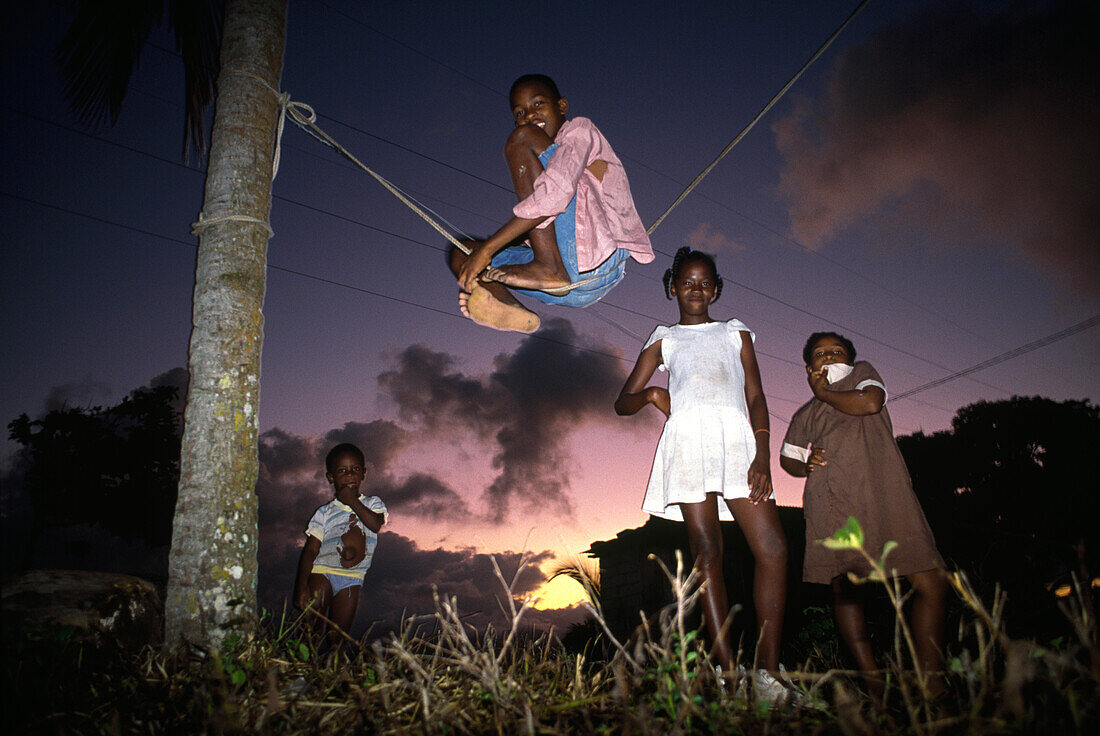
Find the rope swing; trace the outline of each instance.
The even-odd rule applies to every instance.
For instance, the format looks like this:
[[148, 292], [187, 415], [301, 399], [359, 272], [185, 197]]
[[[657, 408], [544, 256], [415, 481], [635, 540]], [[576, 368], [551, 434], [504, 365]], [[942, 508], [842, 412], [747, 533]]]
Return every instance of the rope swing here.
[[[292, 100], [289, 93], [277, 90], [263, 78], [251, 72], [240, 69], [226, 68], [222, 74], [247, 77], [257, 81], [274, 95], [280, 108], [272, 170], [272, 181], [278, 173], [281, 151], [281, 140], [287, 117], [308, 134], [336, 151], [367, 173], [463, 253], [469, 255], [472, 251], [426, 211], [427, 207], [413, 198], [363, 163], [346, 148], [316, 124], [317, 114], [309, 104]], [[754, 118], [688, 186], [647, 229], [647, 234], [652, 234], [674, 208], [682, 202], [688, 195], [773, 107], [845, 29], [870, 1], [863, 0], [860, 4]], [[229, 220], [254, 222], [265, 225], [270, 236], [272, 232], [268, 223], [249, 216], [237, 215], [209, 218], [200, 213], [198, 221], [192, 225], [192, 232], [196, 234], [213, 224]], [[548, 293], [560, 295], [594, 280], [587, 279], [560, 288], [544, 290]]]

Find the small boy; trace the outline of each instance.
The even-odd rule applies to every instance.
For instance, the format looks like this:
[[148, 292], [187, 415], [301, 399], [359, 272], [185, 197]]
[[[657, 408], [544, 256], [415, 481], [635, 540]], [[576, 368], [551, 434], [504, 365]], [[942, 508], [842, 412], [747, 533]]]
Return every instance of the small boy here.
[[[345, 632], [349, 631], [356, 615], [364, 574], [370, 566], [377, 541], [377, 533], [388, 518], [386, 506], [378, 496], [360, 496], [359, 489], [365, 477], [365, 455], [356, 445], [342, 442], [331, 449], [326, 458], [326, 478], [335, 490], [335, 499], [317, 509], [306, 528], [307, 537], [300, 558], [293, 599], [296, 606], [303, 611], [311, 602], [316, 610]], [[337, 631], [328, 630], [329, 645], [336, 644], [340, 635]]]
[[[495, 329], [531, 333], [539, 327], [539, 317], [519, 303], [509, 288], [546, 303], [583, 307], [598, 301], [622, 279], [628, 256], [644, 264], [655, 258], [649, 238], [635, 208], [623, 166], [600, 131], [586, 118], [565, 119], [568, 103], [549, 76], [535, 74], [522, 76], [513, 83], [509, 96], [515, 127], [505, 144], [505, 156], [519, 203], [513, 208], [513, 217], [485, 242], [470, 241], [471, 255], [452, 249], [450, 264], [462, 291], [459, 298], [461, 313], [479, 323]], [[527, 236], [531, 246], [510, 244]]]

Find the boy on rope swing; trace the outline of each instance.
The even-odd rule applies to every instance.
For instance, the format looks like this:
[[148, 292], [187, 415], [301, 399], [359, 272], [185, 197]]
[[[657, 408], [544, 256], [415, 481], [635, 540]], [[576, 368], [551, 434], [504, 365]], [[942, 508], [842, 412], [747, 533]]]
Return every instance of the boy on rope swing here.
[[[600, 131], [586, 118], [564, 119], [569, 105], [549, 76], [535, 74], [522, 76], [512, 84], [509, 98], [516, 126], [505, 144], [505, 156], [519, 203], [513, 208], [513, 217], [486, 241], [470, 241], [471, 253], [467, 256], [456, 248], [451, 251], [450, 264], [462, 291], [458, 301], [463, 314], [478, 323], [495, 329], [531, 333], [539, 327], [539, 317], [519, 303], [510, 290], [549, 304], [583, 307], [598, 301], [623, 278], [627, 257], [646, 264], [655, 258], [649, 238], [635, 208], [623, 166]], [[513, 245], [521, 237], [528, 237], [530, 245]]]

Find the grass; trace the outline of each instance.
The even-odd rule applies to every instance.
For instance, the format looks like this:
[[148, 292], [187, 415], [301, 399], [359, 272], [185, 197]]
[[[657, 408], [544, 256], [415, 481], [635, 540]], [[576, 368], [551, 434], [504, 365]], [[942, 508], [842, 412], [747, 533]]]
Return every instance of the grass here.
[[551, 637], [531, 633], [523, 624], [525, 608], [510, 595], [511, 585], [497, 572], [513, 624], [503, 631], [475, 631], [463, 622], [457, 599], [438, 596], [433, 615], [407, 619], [398, 634], [370, 643], [350, 642], [338, 652], [319, 656], [309, 617], [267, 619], [253, 638], [229, 640], [221, 652], [167, 654], [151, 647], [134, 654], [109, 644], [92, 647], [69, 630], [47, 627], [4, 633], [3, 715], [8, 732], [34, 734], [504, 734], [618, 734], [671, 736], [677, 734], [1062, 734], [1095, 732], [1100, 723], [1100, 652], [1090, 590], [1078, 585], [1063, 607], [1075, 635], [1046, 645], [1005, 635], [1006, 603], [1003, 594], [982, 602], [960, 573], [951, 580], [963, 611], [946, 657], [948, 693], [933, 701], [921, 696], [921, 683], [908, 668], [904, 631], [897, 647], [886, 647], [888, 693], [884, 704], [863, 695], [855, 675], [840, 668], [835, 647], [826, 642], [790, 673], [797, 686], [818, 703], [818, 708], [768, 707], [731, 683], [720, 685], [697, 632], [686, 626], [686, 615], [698, 592], [697, 580], [681, 567], [667, 573], [677, 599], [626, 642], [617, 641], [604, 627], [601, 640], [582, 653], [569, 653]]

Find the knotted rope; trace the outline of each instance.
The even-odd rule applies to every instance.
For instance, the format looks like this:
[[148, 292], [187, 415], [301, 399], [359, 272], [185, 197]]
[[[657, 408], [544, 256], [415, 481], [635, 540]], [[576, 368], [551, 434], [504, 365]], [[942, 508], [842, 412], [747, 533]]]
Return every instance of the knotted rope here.
[[[316, 139], [335, 150], [367, 173], [467, 256], [472, 251], [425, 211], [426, 207], [409, 196], [357, 158], [346, 148], [316, 124], [316, 113], [310, 105], [291, 99], [290, 93], [277, 91], [263, 78], [248, 71], [237, 69], [226, 69], [223, 74], [247, 77], [259, 82], [276, 97], [280, 110], [273, 161], [272, 180], [277, 176], [281, 155], [281, 140], [287, 116], [299, 127]], [[561, 287], [541, 290], [552, 295], [563, 295], [579, 287], [594, 282], [599, 278], [589, 278]], [[230, 215], [223, 218], [204, 219], [200, 213], [200, 220], [193, 228], [204, 226], [220, 221], [232, 220], [262, 222], [247, 216]]]
[[276, 145], [273, 161], [272, 180], [277, 175], [281, 151], [281, 139], [287, 116], [299, 127], [321, 142], [337, 151], [372, 177], [392, 194], [465, 254], [469, 255], [471, 250], [433, 218], [416, 202], [379, 174], [367, 166], [342, 145], [316, 124], [316, 114], [313, 108], [305, 103], [292, 100], [289, 93], [276, 90], [265, 79], [249, 72], [240, 70], [230, 70], [225, 73], [253, 78], [274, 94], [280, 107], [280, 112], [276, 138]]

